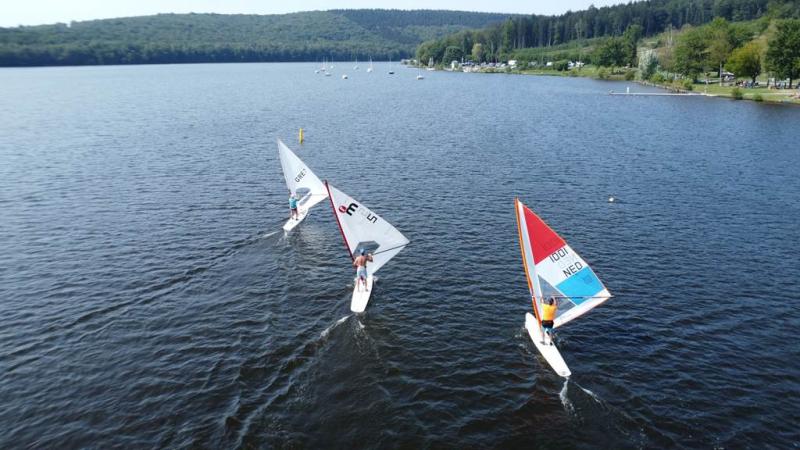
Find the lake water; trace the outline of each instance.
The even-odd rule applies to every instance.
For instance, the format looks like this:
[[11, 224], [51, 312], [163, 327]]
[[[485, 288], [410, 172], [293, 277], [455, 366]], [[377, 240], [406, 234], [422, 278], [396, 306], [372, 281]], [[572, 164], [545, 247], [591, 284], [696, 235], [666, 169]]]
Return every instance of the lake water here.
[[[0, 69], [0, 448], [225, 448], [326, 447], [361, 448], [608, 447], [800, 447], [800, 345], [800, 266], [796, 252], [800, 244], [800, 108], [705, 98], [608, 96], [633, 85], [584, 79], [429, 72], [418, 82], [415, 70], [378, 64], [371, 75], [340, 63], [329, 78], [314, 73], [315, 63]], [[517, 195], [588, 260], [615, 298], [559, 331], [559, 346], [574, 375], [566, 383], [546, 366], [522, 328], [530, 304], [518, 245], [513, 200]], [[274, 139], [282, 138], [317, 172], [397, 226], [412, 243], [383, 269], [366, 314], [355, 316], [348, 311], [353, 278], [349, 258], [327, 203], [321, 203], [290, 236], [279, 230], [289, 212]], [[298, 146], [296, 132], [303, 126], [307, 143]]]

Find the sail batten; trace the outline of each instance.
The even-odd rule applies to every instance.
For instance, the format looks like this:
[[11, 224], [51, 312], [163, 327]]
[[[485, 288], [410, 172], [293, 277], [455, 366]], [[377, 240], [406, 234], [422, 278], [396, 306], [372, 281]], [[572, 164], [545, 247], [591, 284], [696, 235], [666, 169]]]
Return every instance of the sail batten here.
[[559, 327], [579, 317], [610, 298], [610, 294], [591, 268], [562, 238], [534, 213], [517, 199], [516, 201], [516, 211], [518, 222], [520, 242], [522, 249], [523, 261], [528, 279], [537, 319], [541, 317], [539, 313], [543, 296], [540, 280], [544, 280], [555, 292], [556, 297], [561, 299], [553, 327]]

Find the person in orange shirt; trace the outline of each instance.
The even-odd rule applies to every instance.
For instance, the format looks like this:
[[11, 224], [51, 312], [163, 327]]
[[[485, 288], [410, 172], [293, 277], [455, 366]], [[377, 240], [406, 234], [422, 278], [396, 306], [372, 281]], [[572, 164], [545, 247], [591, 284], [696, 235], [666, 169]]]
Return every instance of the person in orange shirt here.
[[544, 343], [548, 343], [549, 345], [553, 345], [552, 341], [553, 325], [557, 310], [557, 306], [555, 301], [555, 297], [551, 297], [547, 299], [542, 309], [542, 320], [541, 324], [545, 337]]

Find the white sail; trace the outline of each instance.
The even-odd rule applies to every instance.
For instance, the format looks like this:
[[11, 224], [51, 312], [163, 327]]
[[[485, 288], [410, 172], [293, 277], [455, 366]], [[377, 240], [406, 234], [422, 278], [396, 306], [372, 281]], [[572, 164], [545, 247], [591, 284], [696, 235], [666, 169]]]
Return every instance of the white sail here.
[[277, 140], [280, 160], [282, 167], [288, 190], [293, 194], [297, 195], [299, 199], [298, 205], [301, 210], [307, 210], [327, 197], [327, 190], [322, 182], [305, 163], [280, 140]]
[[331, 204], [336, 218], [351, 257], [363, 249], [373, 254], [373, 261], [367, 264], [367, 268], [370, 275], [376, 272], [408, 244], [409, 240], [392, 225], [351, 197], [326, 182]]

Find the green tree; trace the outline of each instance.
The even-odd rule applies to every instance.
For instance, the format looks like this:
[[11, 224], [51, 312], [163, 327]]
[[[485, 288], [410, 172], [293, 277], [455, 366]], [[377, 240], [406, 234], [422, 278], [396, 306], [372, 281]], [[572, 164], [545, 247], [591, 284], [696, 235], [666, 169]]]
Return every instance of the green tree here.
[[448, 46], [445, 50], [444, 55], [442, 60], [442, 64], [449, 65], [453, 61], [460, 61], [463, 55], [461, 48], [457, 46]]
[[790, 89], [792, 86], [792, 81], [800, 76], [800, 20], [794, 19], [777, 22], [776, 31], [773, 37], [769, 40], [766, 61], [767, 68], [780, 78], [788, 78]]
[[472, 56], [473, 61], [479, 63], [483, 61], [484, 54], [483, 47], [481, 43], [475, 43], [472, 48], [471, 56]]
[[734, 50], [727, 62], [726, 66], [738, 76], [747, 76], [755, 83], [757, 77], [761, 72], [761, 49], [758, 43], [752, 41], [744, 46]]
[[707, 55], [707, 47], [705, 34], [702, 29], [696, 28], [691, 28], [679, 37], [674, 53], [674, 67], [676, 71], [684, 75], [691, 77], [694, 82], [697, 82], [699, 74], [703, 72], [706, 67]]
[[643, 51], [639, 59], [639, 69], [641, 74], [641, 78], [645, 80], [649, 79], [656, 71], [658, 67], [658, 59], [656, 51], [652, 49], [648, 49]]
[[708, 53], [707, 51], [709, 66], [718, 67], [720, 80], [720, 84], [722, 84], [722, 71], [723, 65], [730, 55], [733, 48], [731, 41], [731, 36], [729, 24], [724, 18], [718, 17], [713, 20], [709, 26], [707, 38], [708, 40]]
[[627, 55], [625, 63], [631, 67], [636, 66], [637, 48], [637, 43], [641, 38], [643, 33], [643, 29], [639, 24], [634, 24], [629, 26], [623, 34], [622, 38], [624, 42]]
[[628, 50], [626, 42], [623, 38], [614, 37], [607, 40], [596, 50], [595, 59], [596, 63], [601, 66], [607, 66], [612, 67], [625, 65], [629, 59]]

